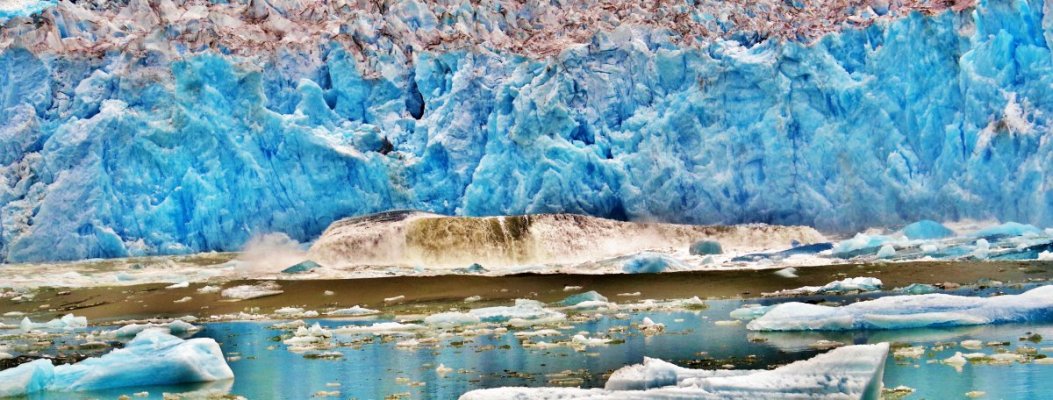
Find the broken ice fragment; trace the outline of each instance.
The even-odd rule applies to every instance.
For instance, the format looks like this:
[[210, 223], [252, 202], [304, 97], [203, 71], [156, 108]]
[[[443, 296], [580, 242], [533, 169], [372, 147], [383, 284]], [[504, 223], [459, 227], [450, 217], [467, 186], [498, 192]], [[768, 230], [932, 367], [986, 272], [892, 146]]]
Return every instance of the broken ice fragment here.
[[723, 253], [720, 243], [712, 240], [704, 240], [693, 243], [689, 248], [689, 253], [692, 255], [717, 255]]
[[311, 260], [306, 260], [296, 264], [282, 270], [281, 272], [287, 274], [296, 274], [312, 272], [316, 269], [322, 268], [322, 266], [315, 262]]
[[233, 378], [233, 373], [227, 364], [219, 346], [213, 339], [203, 338], [184, 340], [155, 329], [148, 329], [141, 332], [125, 347], [96, 358], [89, 358], [75, 364], [54, 366], [47, 360], [39, 360], [0, 372], [0, 396], [19, 396], [42, 391], [75, 391], [96, 390], [113, 388], [215, 381]]

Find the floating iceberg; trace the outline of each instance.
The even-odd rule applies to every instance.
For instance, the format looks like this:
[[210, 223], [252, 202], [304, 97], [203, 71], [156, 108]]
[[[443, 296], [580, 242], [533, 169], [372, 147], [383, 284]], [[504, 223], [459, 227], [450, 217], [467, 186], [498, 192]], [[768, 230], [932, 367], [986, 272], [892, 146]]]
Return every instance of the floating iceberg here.
[[574, 306], [584, 302], [607, 302], [608, 298], [595, 291], [590, 291], [573, 295], [572, 295], [559, 302], [559, 305], [564, 306]]
[[551, 388], [500, 388], [471, 391], [462, 396], [461, 400], [526, 399], [537, 400], [572, 399], [741, 399], [767, 399], [786, 398], [817, 399], [860, 399], [875, 400], [880, 397], [885, 364], [889, 348], [887, 343], [840, 347], [806, 360], [796, 362], [771, 370], [695, 370], [682, 368], [661, 360], [645, 358], [644, 363], [622, 368], [614, 372], [603, 389]]
[[240, 285], [225, 289], [221, 291], [221, 296], [235, 300], [245, 300], [278, 295], [284, 293], [278, 284], [270, 282], [266, 282], [255, 285]]
[[646, 252], [633, 256], [624, 263], [622, 268], [623, 272], [630, 274], [635, 274], [658, 273], [669, 271], [685, 270], [689, 269], [685, 264], [673, 258], [663, 254], [652, 252]]
[[335, 316], [360, 316], [375, 315], [381, 313], [378, 310], [370, 309], [356, 305], [352, 307], [334, 310], [326, 313], [326, 315]]
[[485, 322], [506, 324], [516, 326], [525, 326], [555, 323], [566, 319], [566, 314], [545, 308], [543, 303], [534, 300], [522, 299], [517, 299], [514, 306], [502, 306], [473, 309], [467, 312], [447, 312], [430, 315], [424, 319], [425, 324], [430, 325], [444, 327], [475, 324]]
[[831, 282], [822, 286], [806, 286], [798, 288], [782, 290], [770, 293], [762, 294], [767, 297], [778, 296], [807, 295], [814, 294], [836, 294], [857, 291], [863, 292], [880, 290], [882, 286], [882, 282], [880, 279], [871, 277], [854, 277]]
[[939, 327], [1019, 322], [1044, 322], [1053, 321], [1053, 285], [1035, 288], [1021, 294], [990, 297], [973, 297], [936, 294], [891, 296], [835, 307], [794, 302], [775, 305], [747, 325], [748, 330], [763, 331], [835, 330], [870, 329], [894, 329], [928, 327]]
[[80, 391], [127, 387], [216, 381], [234, 378], [233, 373], [227, 364], [218, 344], [212, 339], [203, 338], [184, 340], [161, 331], [152, 329], [143, 331], [124, 347], [97, 358], [89, 358], [75, 364], [54, 366], [47, 360], [39, 360], [0, 372], [0, 396], [19, 396], [42, 391]]
[[24, 317], [20, 324], [20, 328], [25, 331], [37, 329], [56, 330], [71, 330], [83, 328], [86, 328], [88, 324], [86, 317], [77, 317], [72, 314], [66, 314], [60, 318], [51, 320], [45, 323], [35, 323], [30, 320], [29, 317]]
[[174, 335], [182, 335], [200, 330], [200, 328], [184, 321], [180, 320], [176, 320], [163, 324], [145, 323], [147, 324], [129, 324], [108, 333], [114, 337], [121, 338], [134, 337], [145, 330], [152, 329], [158, 329]]

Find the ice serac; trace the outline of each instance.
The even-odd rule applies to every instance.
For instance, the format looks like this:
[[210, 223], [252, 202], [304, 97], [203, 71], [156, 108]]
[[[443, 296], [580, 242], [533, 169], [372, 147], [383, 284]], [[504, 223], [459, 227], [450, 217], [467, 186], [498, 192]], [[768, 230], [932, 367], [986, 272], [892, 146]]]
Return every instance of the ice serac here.
[[218, 345], [214, 340], [201, 338], [184, 340], [160, 330], [149, 329], [141, 332], [123, 348], [115, 350], [98, 358], [89, 358], [75, 364], [52, 366], [48, 360], [39, 360], [0, 372], [0, 396], [19, 396], [41, 391], [80, 391], [127, 387], [218, 381], [230, 379], [234, 377]]
[[749, 323], [747, 329], [757, 331], [849, 330], [862, 329], [894, 329], [959, 326], [1022, 322], [1032, 323], [1053, 321], [1053, 284], [1035, 288], [1021, 294], [989, 297], [976, 297], [935, 294], [890, 296], [836, 307], [795, 302], [783, 303], [760, 311], [765, 313]]
[[1053, 110], [1052, 18], [1043, 0], [993, 0], [946, 2], [873, 2], [873, 7], [830, 7], [818, 0], [661, 3], [655, 8], [605, 1], [447, 3], [426, 1], [331, 2], [317, 1], [134, 2], [59, 2], [32, 15], [9, 18], [0, 29], [0, 259], [11, 262], [237, 249], [254, 235], [281, 231], [300, 241], [312, 240], [337, 218], [405, 207], [465, 216], [557, 212], [687, 223], [759, 222], [806, 225], [842, 231], [928, 219], [942, 221], [966, 218], [1012, 220], [1043, 227], [1053, 225], [1052, 141], [1045, 140]]
[[625, 367], [614, 372], [603, 389], [539, 388], [500, 388], [471, 391], [463, 395], [460, 400], [525, 399], [545, 400], [550, 399], [825, 399], [855, 399], [876, 400], [880, 398], [885, 363], [889, 347], [887, 343], [848, 346], [835, 349], [807, 360], [799, 361], [771, 370], [694, 370], [679, 367], [657, 359], [647, 359], [641, 364]]

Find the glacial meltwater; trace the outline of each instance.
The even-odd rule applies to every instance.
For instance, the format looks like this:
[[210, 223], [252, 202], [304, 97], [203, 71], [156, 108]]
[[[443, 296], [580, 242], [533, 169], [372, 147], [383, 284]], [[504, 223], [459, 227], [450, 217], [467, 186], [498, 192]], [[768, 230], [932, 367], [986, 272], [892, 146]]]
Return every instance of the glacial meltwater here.
[[[33, 394], [31, 399], [70, 399], [115, 398], [123, 394], [160, 399], [164, 393], [232, 394], [254, 399], [302, 399], [318, 397], [365, 399], [405, 398], [420, 399], [454, 399], [471, 389], [512, 386], [602, 387], [612, 370], [642, 361], [644, 357], [660, 358], [688, 368], [766, 369], [814, 356], [834, 346], [883, 342], [893, 343], [884, 374], [885, 398], [898, 398], [909, 390], [891, 391], [900, 386], [910, 389], [909, 399], [948, 399], [982, 395], [986, 398], [1041, 399], [1053, 392], [1053, 369], [1044, 356], [1053, 354], [1053, 324], [1011, 324], [932, 329], [820, 332], [749, 332], [744, 321], [734, 321], [728, 313], [746, 304], [776, 304], [789, 299], [753, 299], [749, 300], [709, 300], [705, 309], [678, 311], [643, 311], [595, 315], [591, 312], [574, 314], [558, 329], [448, 330], [441, 334], [430, 331], [377, 335], [370, 333], [345, 334], [334, 332], [325, 349], [294, 353], [283, 341], [293, 336], [290, 330], [274, 328], [280, 321], [207, 323], [193, 337], [208, 337], [218, 341], [235, 375], [233, 382], [161, 387], [138, 387], [92, 392]], [[368, 326], [387, 319], [326, 319], [314, 321], [329, 329], [351, 325]], [[957, 294], [977, 296], [1022, 292], [1024, 288], [959, 290]], [[665, 325], [664, 331], [648, 335], [638, 327], [645, 317]], [[827, 298], [828, 302], [846, 303], [888, 295], [888, 293]], [[608, 344], [594, 345], [573, 338], [578, 335], [588, 339], [607, 338]], [[793, 301], [818, 302], [820, 297], [796, 297]], [[969, 361], [958, 365], [953, 360], [961, 352]]]

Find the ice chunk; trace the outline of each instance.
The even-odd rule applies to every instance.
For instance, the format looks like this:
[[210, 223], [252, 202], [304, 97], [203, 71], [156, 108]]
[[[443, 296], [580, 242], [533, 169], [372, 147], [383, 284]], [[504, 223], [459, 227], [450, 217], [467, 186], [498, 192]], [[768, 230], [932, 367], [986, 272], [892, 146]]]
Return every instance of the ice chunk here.
[[559, 305], [564, 306], [574, 306], [584, 302], [606, 302], [609, 300], [604, 296], [595, 291], [589, 291], [582, 293], [572, 295], [559, 302]]
[[1035, 288], [1018, 295], [1008, 295], [986, 298], [935, 294], [892, 296], [835, 307], [793, 302], [776, 305], [762, 316], [750, 322], [747, 326], [748, 330], [766, 331], [888, 329], [974, 325], [997, 323], [1053, 321], [1053, 285]]
[[213, 339], [203, 338], [184, 340], [155, 329], [149, 329], [141, 332], [124, 347], [97, 358], [89, 358], [72, 365], [51, 366], [49, 361], [39, 360], [0, 372], [0, 396], [17, 396], [42, 391], [73, 391], [96, 390], [113, 388], [215, 381], [233, 378], [233, 373], [227, 364], [218, 344]]
[[732, 311], [729, 317], [739, 320], [751, 320], [759, 317], [767, 313], [773, 306], [750, 305], [750, 306], [742, 307]]
[[367, 333], [379, 335], [390, 334], [413, 332], [425, 329], [424, 326], [416, 324], [405, 324], [397, 322], [383, 322], [365, 326], [359, 326], [351, 325], [332, 329], [331, 332], [339, 334], [352, 334]]
[[982, 229], [973, 233], [972, 236], [978, 238], [982, 238], [990, 240], [1006, 237], [1033, 235], [1040, 235], [1044, 232], [1037, 227], [1027, 224], [1023, 224], [1015, 222], [1007, 222], [1002, 224]]
[[792, 267], [788, 267], [790, 268], [785, 268], [778, 270], [773, 273], [776, 275], [785, 278], [796, 278], [798, 277], [796, 268]]
[[358, 316], [375, 315], [380, 313], [379, 311], [362, 307], [355, 305], [355, 306], [348, 308], [334, 310], [326, 313], [326, 315], [335, 316]]
[[889, 348], [887, 343], [840, 347], [806, 360], [796, 362], [771, 370], [696, 370], [679, 367], [659, 359], [645, 358], [643, 364], [624, 367], [614, 372], [603, 389], [551, 388], [497, 388], [471, 391], [462, 396], [461, 400], [526, 399], [539, 400], [562, 399], [737, 399], [784, 398], [790, 393], [801, 393], [803, 398], [853, 398], [876, 399], [880, 397], [885, 363]]
[[281, 272], [287, 274], [294, 274], [307, 273], [323, 267], [321, 265], [311, 260], [306, 260], [296, 264], [282, 270]]
[[926, 284], [921, 284], [915, 283], [904, 287], [895, 289], [895, 291], [914, 295], [934, 293], [938, 291], [936, 287], [932, 285]]
[[692, 244], [689, 248], [689, 253], [692, 255], [714, 255], [723, 253], [721, 243], [711, 240], [705, 240], [701, 241], [698, 241]]
[[514, 306], [502, 306], [474, 309], [467, 312], [449, 312], [436, 314], [426, 317], [424, 321], [427, 325], [444, 326], [465, 325], [483, 322], [494, 323], [505, 323], [518, 326], [525, 326], [558, 322], [565, 319], [565, 314], [545, 308], [543, 303], [534, 300], [522, 299], [517, 299]]
[[88, 324], [86, 317], [77, 317], [72, 314], [66, 314], [60, 318], [51, 320], [45, 323], [33, 323], [28, 317], [24, 317], [20, 324], [20, 328], [25, 331], [37, 329], [54, 330], [71, 330], [83, 328], [86, 328]]
[[110, 332], [109, 335], [119, 338], [125, 338], [134, 337], [140, 333], [148, 329], [160, 329], [174, 335], [182, 335], [200, 330], [200, 328], [181, 320], [174, 320], [165, 324], [156, 324], [152, 323], [142, 324], [129, 324]]
[[631, 274], [656, 273], [664, 272], [668, 270], [683, 270], [687, 269], [685, 265], [679, 261], [662, 254], [650, 252], [646, 252], [634, 256], [624, 263], [622, 268], [623, 272]]
[[271, 296], [278, 295], [284, 293], [276, 283], [266, 282], [255, 285], [242, 285], [236, 286], [222, 290], [221, 295], [224, 297], [236, 300], [245, 300]]
[[890, 258], [895, 256], [896, 252], [895, 248], [891, 245], [887, 244], [882, 246], [878, 252], [877, 251], [876, 257], [880, 259]]
[[837, 257], [846, 258], [850, 258], [858, 255], [875, 252], [881, 246], [890, 240], [889, 237], [877, 235], [872, 236], [860, 233], [851, 239], [846, 240], [833, 245], [831, 253]]
[[953, 236], [954, 232], [937, 222], [930, 220], [922, 220], [908, 225], [901, 230], [902, 234], [911, 240], [924, 240], [941, 239]]
[[880, 279], [871, 277], [855, 277], [831, 282], [822, 286], [808, 286], [792, 289], [781, 290], [776, 292], [762, 294], [767, 297], [817, 294], [821, 293], [826, 294], [831, 294], [844, 293], [854, 291], [860, 291], [864, 292], [880, 290], [882, 283]]

